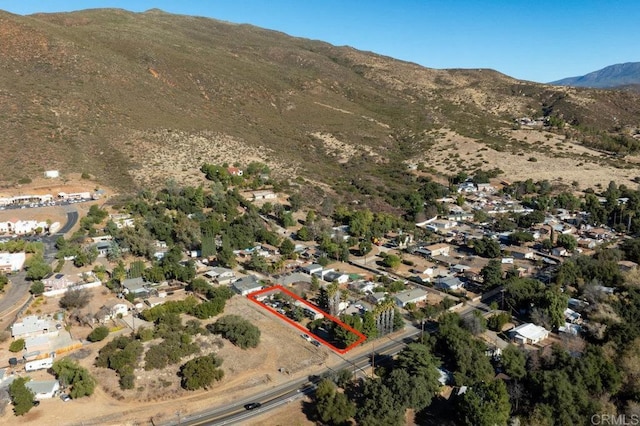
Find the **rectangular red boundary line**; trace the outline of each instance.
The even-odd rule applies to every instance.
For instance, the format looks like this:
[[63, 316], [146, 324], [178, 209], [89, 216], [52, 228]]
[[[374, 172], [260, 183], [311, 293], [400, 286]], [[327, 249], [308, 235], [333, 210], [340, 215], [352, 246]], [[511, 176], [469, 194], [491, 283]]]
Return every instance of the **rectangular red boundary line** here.
[[[337, 353], [344, 354], [352, 349], [366, 340], [366, 336], [352, 327], [333, 316], [325, 312], [301, 298], [294, 293], [286, 289], [280, 285], [275, 285], [249, 294], [246, 297], [263, 308], [267, 310], [296, 328], [301, 331], [310, 334], [316, 339], [322, 342], [331, 349]], [[257, 297], [262, 294], [275, 291], [280, 291], [301, 302], [313, 310], [322, 313], [327, 318], [359, 337], [359, 339], [344, 349], [340, 349], [316, 335], [306, 328], [289, 318], [257, 300]]]

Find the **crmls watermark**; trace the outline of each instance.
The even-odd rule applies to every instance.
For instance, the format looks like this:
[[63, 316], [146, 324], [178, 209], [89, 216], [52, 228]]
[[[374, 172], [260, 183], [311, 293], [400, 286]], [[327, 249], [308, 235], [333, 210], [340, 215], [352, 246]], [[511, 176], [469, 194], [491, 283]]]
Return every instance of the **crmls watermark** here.
[[594, 414], [590, 419], [591, 425], [596, 426], [640, 426], [640, 415], [636, 414], [628, 415], [623, 414], [619, 415], [605, 414]]

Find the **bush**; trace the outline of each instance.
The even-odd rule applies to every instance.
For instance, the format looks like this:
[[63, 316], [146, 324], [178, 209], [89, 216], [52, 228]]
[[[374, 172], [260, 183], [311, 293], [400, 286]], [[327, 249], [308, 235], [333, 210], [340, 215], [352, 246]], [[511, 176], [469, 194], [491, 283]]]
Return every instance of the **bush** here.
[[208, 327], [213, 333], [220, 334], [234, 344], [244, 349], [256, 347], [259, 343], [260, 339], [260, 332], [259, 328], [243, 318], [237, 315], [226, 315]]
[[100, 326], [95, 329], [89, 334], [88, 339], [91, 342], [96, 342], [104, 340], [108, 335], [109, 333], [109, 329], [105, 326]]
[[42, 281], [36, 281], [32, 283], [32, 284], [29, 291], [34, 295], [40, 295], [45, 291], [45, 287]]
[[188, 390], [194, 390], [208, 387], [214, 380], [219, 381], [223, 378], [224, 374], [223, 370], [218, 368], [222, 362], [215, 354], [210, 354], [210, 355], [199, 357], [189, 361], [182, 366], [180, 371], [182, 387]]
[[12, 352], [19, 352], [23, 350], [24, 350], [25, 344], [25, 343], [24, 339], [17, 339], [10, 344], [9, 350]]

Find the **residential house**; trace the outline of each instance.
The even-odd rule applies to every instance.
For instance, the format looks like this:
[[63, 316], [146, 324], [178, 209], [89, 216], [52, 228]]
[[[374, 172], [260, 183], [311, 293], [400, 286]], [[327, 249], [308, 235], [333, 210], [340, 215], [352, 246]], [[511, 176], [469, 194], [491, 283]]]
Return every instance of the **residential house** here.
[[29, 337], [25, 338], [25, 351], [29, 353], [37, 352], [40, 353], [46, 353], [51, 351], [51, 346], [50, 335], [41, 335]]
[[121, 301], [111, 301], [104, 305], [103, 305], [95, 316], [97, 320], [104, 323], [105, 322], [118, 317], [127, 315], [129, 311], [129, 305]]
[[[434, 244], [427, 246], [422, 249], [426, 255], [431, 257], [436, 256], [448, 256], [450, 252], [451, 247], [447, 244], [441, 243], [437, 243], [439, 244]], [[419, 251], [420, 249], [416, 250]]]
[[323, 266], [319, 264], [312, 264], [301, 267], [302, 271], [310, 275], [316, 274], [322, 272], [323, 268]]
[[566, 257], [570, 256], [570, 253], [566, 248], [562, 247], [554, 247], [551, 251], [554, 256]]
[[147, 282], [141, 277], [136, 278], [132, 278], [126, 279], [121, 283], [124, 289], [125, 294], [131, 293], [136, 297], [144, 297], [148, 296], [149, 292], [147, 288]]
[[278, 283], [286, 287], [291, 286], [298, 283], [311, 283], [312, 279], [309, 275], [297, 272], [291, 274], [280, 276], [278, 279]]
[[94, 244], [96, 248], [98, 255], [98, 257], [107, 257], [111, 251], [113, 242], [108, 241], [100, 241]]
[[564, 317], [567, 322], [574, 324], [580, 323], [582, 321], [581, 314], [575, 311], [570, 308], [566, 308], [564, 312]]
[[259, 246], [258, 254], [259, 254], [265, 257], [276, 256], [277, 256], [281, 253], [279, 253], [279, 248], [269, 244], [265, 243], [261, 243]]
[[535, 260], [535, 253], [531, 248], [518, 246], [511, 246], [506, 249], [511, 253], [513, 258], [523, 260]]
[[388, 293], [384, 292], [375, 292], [368, 296], [368, 300], [375, 305], [379, 304], [388, 298]]
[[234, 290], [243, 296], [246, 296], [251, 293], [261, 290], [263, 286], [256, 276], [252, 275], [248, 275], [237, 280], [232, 283]]
[[358, 291], [364, 293], [372, 293], [374, 288], [375, 288], [376, 284], [371, 281], [359, 280], [358, 281], [354, 281], [348, 284], [348, 288], [353, 291]]
[[17, 339], [46, 334], [50, 334], [57, 335], [57, 330], [53, 321], [33, 315], [25, 317], [21, 322], [15, 322], [11, 327], [11, 336]]
[[236, 167], [229, 167], [228, 166], [227, 171], [231, 176], [243, 176], [243, 170], [240, 169]]
[[407, 304], [411, 303], [416, 304], [426, 301], [429, 294], [424, 290], [416, 288], [416, 289], [407, 290], [396, 294], [394, 298], [396, 305], [400, 307], [405, 308]]
[[455, 291], [463, 288], [464, 284], [460, 279], [454, 276], [449, 276], [447, 277], [441, 277], [436, 280], [435, 285], [436, 288], [447, 291]]
[[21, 270], [26, 260], [26, 256], [25, 252], [11, 253], [2, 252], [0, 255], [0, 272], [9, 273]]
[[8, 234], [23, 235], [28, 234], [34, 232], [39, 229], [43, 232], [47, 230], [48, 226], [47, 222], [32, 220], [15, 220], [13, 221], [0, 222], [0, 233]]
[[346, 284], [349, 280], [349, 275], [345, 273], [343, 273], [336, 271], [331, 271], [324, 274], [323, 275], [323, 280], [327, 282], [332, 282], [336, 281], [339, 284]]
[[476, 183], [477, 190], [480, 192], [488, 192], [490, 193], [495, 192], [495, 188], [489, 183], [478, 183], [477, 185]]
[[472, 266], [461, 264], [456, 264], [450, 267], [451, 272], [455, 274], [464, 274], [464, 272], [472, 268], [470, 267]]
[[40, 400], [53, 398], [60, 389], [60, 383], [56, 380], [38, 381], [30, 380], [25, 383], [26, 387], [32, 391], [36, 400]]
[[153, 296], [155, 297], [150, 297], [146, 299], [145, 299], [144, 303], [149, 307], [152, 308], [156, 306], [160, 305], [166, 302], [167, 301], [166, 297], [162, 297], [156, 296], [158, 297]]
[[536, 325], [532, 323], [526, 323], [521, 325], [510, 330], [509, 333], [511, 337], [516, 343], [523, 344], [536, 344], [544, 340], [549, 337], [550, 332], [544, 328]]
[[232, 283], [235, 279], [235, 273], [232, 269], [221, 267], [213, 267], [203, 274], [209, 279], [220, 285], [228, 285]]
[[253, 201], [257, 201], [273, 199], [277, 199], [277, 194], [270, 190], [260, 190], [258, 191], [254, 191], [250, 194], [252, 194], [252, 199]]
[[45, 287], [45, 291], [59, 290], [68, 288], [72, 286], [77, 282], [73, 279], [69, 275], [58, 273], [42, 280]]
[[169, 250], [167, 243], [163, 241], [156, 240], [153, 247], [154, 247], [154, 251], [153, 256], [158, 260], [159, 260], [163, 259], [166, 254]]

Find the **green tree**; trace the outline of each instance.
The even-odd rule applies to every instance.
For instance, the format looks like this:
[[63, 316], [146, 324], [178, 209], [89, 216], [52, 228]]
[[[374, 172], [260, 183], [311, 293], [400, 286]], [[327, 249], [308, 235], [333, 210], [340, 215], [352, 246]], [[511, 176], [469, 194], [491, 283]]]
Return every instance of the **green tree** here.
[[458, 405], [460, 420], [462, 423], [470, 426], [495, 426], [506, 425], [509, 418], [511, 408], [508, 393], [504, 382], [500, 380], [492, 380], [487, 382], [479, 382], [469, 387], [460, 400]]
[[384, 266], [394, 269], [398, 268], [401, 263], [401, 259], [398, 255], [390, 254], [385, 257], [383, 262]]
[[513, 379], [519, 380], [525, 377], [527, 372], [526, 367], [526, 359], [524, 353], [515, 346], [510, 344], [501, 352], [500, 361], [504, 369], [504, 372]]
[[247, 320], [237, 315], [226, 315], [219, 319], [208, 327], [213, 333], [219, 334], [241, 348], [244, 349], [257, 347], [260, 340], [260, 331], [258, 327], [252, 324]]
[[485, 286], [490, 288], [497, 286], [501, 284], [503, 275], [502, 266], [500, 260], [495, 259], [491, 259], [481, 270], [481, 274], [483, 278], [483, 282]]
[[557, 245], [565, 248], [570, 251], [574, 251], [577, 246], [577, 243], [576, 238], [569, 234], [560, 234], [557, 238], [556, 243]]
[[35, 296], [41, 295], [45, 291], [45, 287], [42, 281], [36, 281], [31, 284], [29, 291]]
[[54, 362], [52, 368], [58, 379], [64, 384], [71, 386], [70, 396], [75, 399], [86, 396], [92, 395], [95, 389], [96, 384], [95, 380], [90, 374], [88, 370], [82, 367], [75, 361], [69, 358], [64, 358]]
[[328, 379], [323, 379], [318, 385], [315, 394], [315, 408], [319, 419], [325, 424], [333, 424], [337, 425], [345, 423], [348, 419], [354, 416], [356, 411], [354, 404], [350, 401], [345, 394], [337, 391], [333, 382]]
[[87, 338], [90, 342], [96, 342], [104, 340], [108, 335], [109, 333], [109, 328], [105, 326], [100, 326], [91, 331]]
[[14, 412], [16, 416], [21, 416], [27, 413], [34, 405], [35, 394], [25, 386], [29, 379], [28, 377], [17, 377], [9, 386], [9, 394], [12, 400]]
[[282, 242], [279, 247], [279, 250], [282, 255], [287, 257], [291, 256], [294, 252], [295, 248], [295, 244], [288, 238], [284, 238]]
[[215, 381], [220, 381], [224, 375], [224, 371], [218, 367], [222, 364], [222, 360], [214, 354], [210, 355], [194, 358], [183, 365], [180, 370], [181, 380], [182, 387], [188, 390], [195, 390], [201, 388], [207, 388]]
[[483, 236], [482, 239], [478, 239], [474, 240], [473, 244], [473, 248], [476, 254], [483, 257], [491, 258], [495, 258], [499, 257], [501, 253], [500, 246], [499, 242], [489, 237]]
[[41, 256], [34, 256], [25, 266], [27, 270], [26, 278], [32, 281], [37, 281], [42, 279], [48, 275], [52, 274], [52, 269], [44, 260]]

